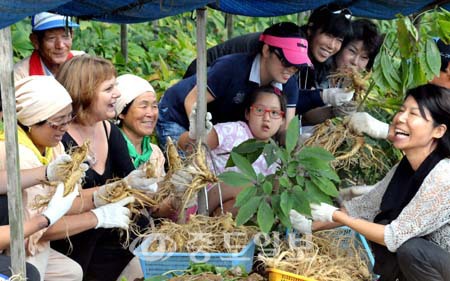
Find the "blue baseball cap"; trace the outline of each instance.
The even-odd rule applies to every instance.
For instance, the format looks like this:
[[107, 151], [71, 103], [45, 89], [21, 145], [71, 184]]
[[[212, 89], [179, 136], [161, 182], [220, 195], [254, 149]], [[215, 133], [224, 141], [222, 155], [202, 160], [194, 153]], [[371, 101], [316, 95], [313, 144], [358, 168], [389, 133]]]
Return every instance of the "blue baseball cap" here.
[[79, 27], [79, 25], [70, 20], [67, 16], [60, 15], [46, 12], [42, 12], [37, 14], [32, 17], [31, 23], [32, 27], [32, 31], [40, 31], [57, 28], [74, 27]]

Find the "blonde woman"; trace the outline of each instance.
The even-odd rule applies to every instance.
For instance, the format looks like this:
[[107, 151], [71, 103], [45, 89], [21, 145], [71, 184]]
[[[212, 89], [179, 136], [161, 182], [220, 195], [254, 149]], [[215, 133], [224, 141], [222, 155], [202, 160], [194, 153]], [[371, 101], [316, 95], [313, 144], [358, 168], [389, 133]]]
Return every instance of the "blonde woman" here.
[[[116, 86], [116, 71], [111, 62], [102, 58], [85, 55], [75, 57], [61, 66], [56, 78], [68, 91], [73, 101], [73, 113], [75, 117], [62, 139], [66, 151], [75, 146], [80, 146], [88, 140], [89, 144], [89, 166], [82, 187], [87, 192], [93, 194], [93, 204], [97, 207], [106, 203], [101, 197], [103, 190], [95, 187], [117, 178], [125, 178], [129, 185], [144, 190], [151, 190], [154, 181], [146, 179], [142, 170], [135, 170], [128, 153], [126, 143], [119, 129], [109, 121], [115, 117], [115, 106], [120, 94]], [[68, 241], [59, 241], [52, 243], [53, 247], [77, 261], [82, 266], [84, 273], [84, 280], [115, 280], [123, 269], [133, 257], [132, 253], [122, 247], [122, 240], [118, 231], [106, 231], [102, 229], [96, 229], [71, 237], [72, 251], [69, 251], [70, 245]]]

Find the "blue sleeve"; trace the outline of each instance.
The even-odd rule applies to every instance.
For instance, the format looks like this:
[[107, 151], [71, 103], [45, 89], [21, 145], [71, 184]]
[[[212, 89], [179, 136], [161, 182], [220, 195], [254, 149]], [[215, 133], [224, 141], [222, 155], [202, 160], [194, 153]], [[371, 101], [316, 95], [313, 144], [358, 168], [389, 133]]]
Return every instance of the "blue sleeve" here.
[[296, 108], [296, 114], [300, 115], [314, 108], [323, 106], [325, 105], [322, 100], [320, 96], [320, 89], [300, 89], [299, 91], [298, 100]]
[[235, 72], [236, 66], [232, 60], [224, 59], [218, 59], [208, 68], [207, 75], [207, 85], [208, 89], [212, 95], [215, 99], [219, 98], [227, 94], [227, 90], [233, 79], [241, 79], [235, 75], [240, 76], [240, 71]]
[[298, 103], [299, 94], [299, 90], [297, 82], [297, 76], [294, 75], [294, 76], [289, 79], [283, 86], [283, 93], [284, 93], [286, 97], [287, 107], [290, 108], [295, 108]]

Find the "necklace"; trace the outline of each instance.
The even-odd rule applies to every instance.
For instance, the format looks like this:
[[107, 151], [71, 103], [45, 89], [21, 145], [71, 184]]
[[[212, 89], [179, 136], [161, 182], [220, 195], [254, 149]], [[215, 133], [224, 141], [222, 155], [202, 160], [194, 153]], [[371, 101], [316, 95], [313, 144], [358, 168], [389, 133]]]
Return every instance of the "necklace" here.
[[96, 154], [95, 149], [96, 128], [96, 127], [97, 125], [96, 123], [94, 126], [94, 131], [91, 139], [83, 135], [81, 132], [80, 127], [82, 126], [77, 125], [76, 128], [76, 130], [78, 134], [82, 140], [83, 144], [86, 140], [87, 141], [89, 142], [88, 149], [88, 157], [87, 161], [91, 167], [95, 165], [97, 162]]

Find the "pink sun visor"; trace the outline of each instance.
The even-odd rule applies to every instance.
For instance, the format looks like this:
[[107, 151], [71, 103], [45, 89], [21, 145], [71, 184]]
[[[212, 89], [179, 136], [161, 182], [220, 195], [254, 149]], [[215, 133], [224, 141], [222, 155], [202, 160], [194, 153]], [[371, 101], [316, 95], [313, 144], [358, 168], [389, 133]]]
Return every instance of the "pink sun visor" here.
[[260, 34], [259, 40], [270, 46], [281, 48], [283, 55], [287, 61], [293, 65], [298, 66], [306, 64], [310, 66], [313, 66], [309, 57], [308, 56], [308, 43], [306, 39], [295, 37], [280, 37], [264, 34]]

